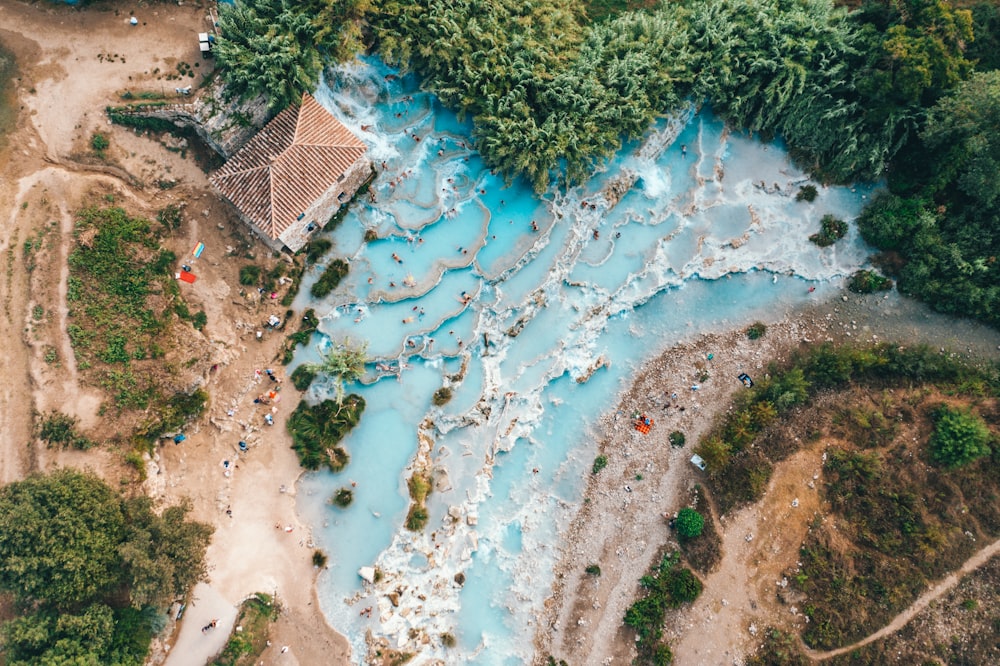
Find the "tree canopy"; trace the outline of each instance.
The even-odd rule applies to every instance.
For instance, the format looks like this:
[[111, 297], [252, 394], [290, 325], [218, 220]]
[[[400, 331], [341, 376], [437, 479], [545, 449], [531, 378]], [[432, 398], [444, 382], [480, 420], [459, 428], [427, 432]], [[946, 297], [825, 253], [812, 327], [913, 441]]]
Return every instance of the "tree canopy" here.
[[232, 3], [220, 3], [220, 38], [214, 50], [219, 63], [223, 66], [223, 75], [232, 93], [244, 99], [264, 94], [272, 111], [278, 111], [299, 101], [302, 93], [316, 89], [325, 58], [341, 59], [353, 56], [360, 48], [360, 18], [368, 8], [367, 0], [237, 0]]
[[204, 572], [204, 553], [212, 530], [206, 525], [185, 520], [188, 506], [170, 507], [157, 516], [148, 498], [122, 499], [95, 475], [66, 469], [46, 475], [38, 474], [0, 488], [0, 591], [10, 594], [25, 613], [1, 628], [8, 664], [141, 664], [148, 649], [151, 617], [139, 613], [139, 609], [164, 606], [174, 597], [184, 593]]

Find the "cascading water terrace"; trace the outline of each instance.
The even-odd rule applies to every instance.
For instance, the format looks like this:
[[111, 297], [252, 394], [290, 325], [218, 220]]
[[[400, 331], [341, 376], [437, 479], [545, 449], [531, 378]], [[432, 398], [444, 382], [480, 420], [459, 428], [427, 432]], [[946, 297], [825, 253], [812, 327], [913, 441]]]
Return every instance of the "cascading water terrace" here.
[[[550, 588], [559, 535], [577, 507], [596, 445], [589, 431], [643, 361], [672, 344], [702, 332], [772, 318], [810, 300], [809, 285], [820, 295], [865, 262], [867, 251], [855, 234], [822, 251], [807, 241], [826, 212], [852, 220], [868, 191], [823, 187], [815, 203], [795, 202], [798, 185], [808, 180], [778, 147], [731, 135], [711, 115], [687, 112], [655, 128], [644, 144], [626, 146], [605, 170], [579, 189], [537, 197], [521, 182], [505, 188], [472, 150], [471, 129], [413, 84], [375, 61], [340, 68], [316, 97], [368, 144], [379, 172], [368, 199], [359, 200], [334, 233], [335, 255], [350, 258], [351, 273], [331, 297], [313, 304], [304, 288], [297, 306], [316, 308], [326, 340], [366, 340], [372, 360], [362, 392], [369, 406], [360, 424], [344, 442], [353, 459], [343, 473], [310, 475], [300, 483], [299, 509], [332, 561], [319, 583], [324, 612], [354, 643], [356, 660], [365, 659], [365, 633], [393, 648], [419, 653], [414, 664], [441, 657], [449, 663], [520, 664], [531, 658], [535, 618]], [[434, 485], [424, 532], [406, 530], [407, 480], [415, 467], [429, 471]], [[333, 509], [324, 502], [337, 487], [353, 484], [356, 500], [348, 510]], [[365, 584], [358, 575], [359, 567], [378, 567], [379, 580]], [[451, 388], [451, 401], [436, 408], [431, 397], [441, 387]], [[443, 647], [444, 633], [456, 637], [456, 647]], [[376, 231], [379, 240], [364, 242], [365, 230]], [[317, 353], [311, 349], [297, 355], [296, 364]], [[323, 398], [323, 383], [311, 390]]]

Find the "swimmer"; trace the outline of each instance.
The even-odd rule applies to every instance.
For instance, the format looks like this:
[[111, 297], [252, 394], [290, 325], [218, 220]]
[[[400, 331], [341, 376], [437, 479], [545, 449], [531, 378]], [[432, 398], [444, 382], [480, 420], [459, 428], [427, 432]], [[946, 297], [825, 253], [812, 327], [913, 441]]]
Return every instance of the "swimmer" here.
[[593, 232], [593, 237], [595, 240], [599, 239], [599, 231], [598, 229], [594, 229]]

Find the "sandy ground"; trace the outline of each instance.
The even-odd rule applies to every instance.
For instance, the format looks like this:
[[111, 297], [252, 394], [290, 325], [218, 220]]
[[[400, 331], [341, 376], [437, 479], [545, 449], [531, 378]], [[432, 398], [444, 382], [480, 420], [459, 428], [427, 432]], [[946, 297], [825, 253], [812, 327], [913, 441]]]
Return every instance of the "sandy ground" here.
[[[177, 633], [166, 640], [171, 664], [203, 664], [224, 643], [241, 600], [258, 591], [276, 594], [285, 611], [273, 629], [272, 644], [262, 657], [264, 663], [336, 664], [348, 661], [348, 643], [328, 626], [316, 602], [309, 535], [294, 513], [294, 487], [300, 470], [283, 422], [299, 398], [292, 389], [284, 393], [272, 426], [265, 426], [252, 400], [270, 380], [257, 378], [254, 371], [272, 367], [283, 336], [269, 333], [258, 343], [254, 333], [268, 314], [285, 314], [277, 305], [249, 302], [237, 293], [236, 263], [224, 255], [238, 242], [229, 212], [210, 192], [205, 174], [191, 160], [166, 150], [161, 143], [109, 124], [102, 111], [125, 89], [172, 92], [173, 87], [197, 83], [212, 64], [199, 58], [196, 33], [209, 27], [206, 11], [198, 3], [135, 5], [139, 26], [128, 25], [129, 14], [98, 2], [81, 11], [54, 3], [7, 2], [0, 4], [0, 42], [17, 57], [19, 71], [15, 83], [19, 116], [0, 163], [0, 243], [7, 266], [0, 273], [0, 333], [6, 342], [0, 365], [5, 380], [0, 392], [0, 483], [59, 465], [91, 468], [116, 486], [125, 474], [119, 455], [111, 451], [61, 452], [30, 445], [34, 414], [57, 408], [78, 417], [83, 428], [100, 429], [100, 394], [80, 384], [66, 334], [65, 263], [74, 211], [97, 191], [136, 212], [151, 215], [168, 203], [186, 203], [185, 236], [176, 240], [175, 251], [182, 256], [199, 240], [208, 247], [195, 269], [200, 278], [187, 294], [192, 305], [207, 310], [211, 362], [204, 365], [211, 413], [190, 429], [186, 442], [164, 446], [150, 464], [146, 490], [163, 505], [190, 498], [193, 517], [216, 527], [208, 553], [207, 585], [198, 586]], [[89, 141], [94, 131], [106, 132], [112, 141], [106, 162], [99, 163], [90, 156]], [[198, 63], [196, 79], [156, 80], [181, 62]], [[29, 260], [21, 247], [29, 237], [43, 247]], [[155, 186], [159, 180], [176, 180], [180, 185], [167, 191]], [[212, 619], [220, 620], [215, 630], [203, 634], [200, 629]], [[251, 444], [248, 453], [237, 455], [241, 438]], [[221, 463], [232, 463], [228, 477]]]
[[[924, 307], [894, 294], [890, 297], [853, 295], [817, 306], [791, 320], [771, 323], [764, 338], [752, 342], [740, 331], [705, 336], [670, 349], [648, 363], [614, 410], [603, 418], [601, 451], [609, 458], [608, 468], [590, 478], [584, 505], [567, 532], [553, 590], [536, 636], [537, 664], [551, 655], [572, 664], [626, 664], [634, 657], [634, 632], [623, 630], [622, 617], [640, 593], [638, 582], [665, 548], [678, 548], [664, 517], [691, 503], [701, 472], [688, 462], [694, 445], [742, 387], [735, 377], [742, 372], [759, 377], [766, 365], [798, 347], [826, 341], [851, 342], [900, 341], [904, 343], [921, 342], [976, 360], [1000, 357], [1000, 333], [968, 321], [957, 321], [929, 313]], [[783, 572], [794, 567], [798, 549], [819, 500], [815, 482], [822, 465], [822, 445], [809, 446], [777, 466], [763, 501], [730, 515], [717, 526], [722, 540], [722, 561], [704, 580], [705, 591], [693, 605], [670, 616], [663, 635], [674, 651], [675, 664], [738, 664], [760, 641], [754, 636], [767, 625], [795, 628], [802, 620], [797, 608], [779, 603], [776, 594]], [[656, 423], [646, 436], [633, 429], [631, 417], [635, 413], [650, 415]], [[667, 438], [672, 430], [685, 432], [687, 444], [683, 449], [671, 447]], [[600, 577], [586, 576], [584, 568], [595, 562], [602, 568]], [[706, 382], [697, 380], [703, 370], [711, 376]]]

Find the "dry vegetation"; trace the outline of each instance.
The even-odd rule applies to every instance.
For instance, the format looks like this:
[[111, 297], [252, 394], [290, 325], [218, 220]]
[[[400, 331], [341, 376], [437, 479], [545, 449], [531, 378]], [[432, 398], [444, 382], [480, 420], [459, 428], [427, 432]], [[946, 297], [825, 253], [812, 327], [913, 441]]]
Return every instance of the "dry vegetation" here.
[[[960, 568], [971, 555], [1000, 534], [1000, 450], [997, 370], [978, 371], [926, 349], [908, 350], [884, 346], [869, 349], [823, 348], [798, 358], [785, 368], [771, 367], [769, 376], [743, 397], [699, 447], [709, 462], [709, 486], [725, 513], [762, 498], [775, 465], [804, 448], [824, 452], [822, 471], [817, 480], [820, 502], [801, 545], [797, 563], [785, 572], [789, 585], [778, 590], [778, 599], [788, 607], [798, 607], [807, 619], [801, 638], [810, 648], [829, 649], [852, 644], [886, 625], [936, 580]], [[941, 439], [942, 407], [988, 426], [986, 455], [960, 465], [948, 465], [932, 452], [932, 442]], [[988, 663], [997, 641], [984, 638], [968, 645], [958, 639], [921, 640], [923, 656], [894, 663], [918, 663], [924, 658], [958, 659], [958, 663]], [[800, 640], [788, 632], [794, 625], [777, 623], [750, 664], [805, 664]], [[894, 651], [877, 643], [842, 663], [891, 663], [885, 657]], [[970, 620], [977, 617], [979, 591], [962, 611]], [[996, 633], [986, 613], [979, 613], [984, 637]]]

